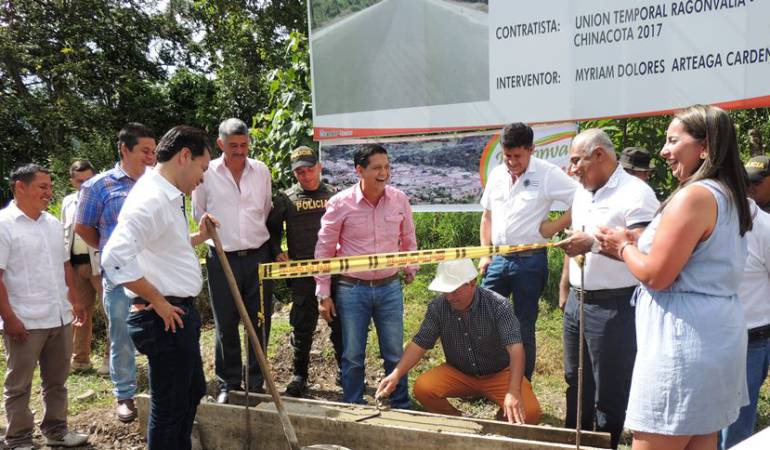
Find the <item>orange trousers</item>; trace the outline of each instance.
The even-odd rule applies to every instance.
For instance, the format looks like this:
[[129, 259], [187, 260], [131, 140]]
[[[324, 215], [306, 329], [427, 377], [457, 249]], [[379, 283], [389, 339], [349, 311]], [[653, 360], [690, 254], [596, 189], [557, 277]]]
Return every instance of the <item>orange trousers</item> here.
[[[465, 374], [445, 363], [424, 373], [417, 378], [414, 385], [414, 396], [417, 400], [428, 412], [459, 416], [460, 412], [448, 402], [447, 398], [469, 397], [480, 395], [496, 403], [502, 409], [505, 397], [508, 391], [510, 373], [509, 368], [492, 375], [477, 377]], [[525, 424], [538, 424], [542, 414], [542, 410], [529, 381], [523, 376], [521, 386], [521, 396], [525, 412]]]

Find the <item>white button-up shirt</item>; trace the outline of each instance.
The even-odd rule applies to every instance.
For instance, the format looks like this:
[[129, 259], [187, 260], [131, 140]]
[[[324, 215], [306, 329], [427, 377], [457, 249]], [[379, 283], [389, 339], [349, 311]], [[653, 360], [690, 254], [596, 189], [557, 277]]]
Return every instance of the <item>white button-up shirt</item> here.
[[748, 329], [754, 328], [770, 324], [770, 215], [760, 209], [751, 201], [752, 211], [754, 217], [752, 230], [746, 233], [748, 251], [747, 258], [738, 291], [738, 295], [742, 303]]
[[[33, 220], [17, 207], [15, 201], [11, 201], [8, 206], [0, 211], [0, 268], [4, 271], [2, 278], [6, 288], [11, 308], [27, 329], [44, 329], [57, 327], [68, 324], [73, 320], [72, 308], [67, 298], [67, 290], [64, 271], [64, 263], [69, 260], [69, 255], [65, 250], [62, 224], [48, 212], [43, 212], [37, 220]], [[0, 329], [3, 324], [0, 318]]]
[[[594, 193], [582, 187], [576, 192], [572, 206], [572, 230], [584, 230], [590, 234], [596, 234], [599, 226], [628, 228], [640, 224], [647, 224], [652, 221], [659, 206], [659, 203], [652, 189], [644, 182], [628, 173], [619, 165], [604, 185]], [[584, 269], [585, 290], [614, 289], [634, 286], [639, 283], [627, 268], [624, 262], [618, 261], [599, 254], [587, 253]], [[570, 283], [573, 287], [580, 288], [580, 270], [574, 259], [570, 259], [569, 275]]]
[[[127, 197], [118, 217], [118, 223], [105, 246], [102, 256], [102, 266], [110, 280], [119, 285], [145, 277], [163, 296], [191, 297], [198, 295], [203, 284], [200, 265], [191, 243], [184, 207], [184, 194], [159, 174], [156, 169], [141, 177]], [[136, 294], [126, 289], [129, 296], [136, 298]]]
[[[270, 237], [266, 224], [267, 218], [272, 206], [271, 176], [267, 166], [260, 161], [248, 158], [239, 183], [237, 185], [230, 171], [225, 164], [223, 155], [210, 162], [209, 168], [204, 174], [204, 182], [197, 187], [192, 194], [193, 212], [197, 222], [207, 211], [222, 224], [218, 230], [224, 251], [234, 251], [260, 248]], [[209, 246], [213, 246], [212, 242], [208, 241]]]
[[96, 276], [100, 274], [99, 251], [88, 246], [74, 230], [78, 203], [79, 191], [65, 196], [61, 205], [61, 219], [64, 230], [64, 240], [65, 250], [69, 255], [70, 251], [74, 254], [88, 253], [91, 267], [92, 275]]
[[545, 220], [554, 202], [560, 202], [568, 205], [572, 203], [573, 196], [578, 184], [557, 166], [532, 156], [527, 169], [514, 183], [505, 164], [498, 165], [491, 172], [480, 203], [485, 210], [491, 211], [491, 237], [493, 245], [509, 245], [543, 243], [547, 240], [539, 232], [540, 223]]

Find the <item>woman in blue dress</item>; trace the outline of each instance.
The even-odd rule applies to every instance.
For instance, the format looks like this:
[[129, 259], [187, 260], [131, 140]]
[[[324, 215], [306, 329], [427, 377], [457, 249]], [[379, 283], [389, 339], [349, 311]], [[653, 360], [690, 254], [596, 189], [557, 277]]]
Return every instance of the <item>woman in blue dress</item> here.
[[745, 370], [747, 336], [740, 303], [736, 293], [746, 254], [744, 235], [751, 227], [752, 221], [746, 196], [747, 177], [740, 159], [734, 125], [725, 111], [716, 107], [696, 105], [677, 113], [667, 129], [666, 142], [660, 154], [680, 183], [678, 189], [662, 204], [658, 214], [636, 242], [632, 232], [604, 229], [598, 238], [604, 250], [618, 255], [641, 283], [635, 295], [636, 308], [637, 352], [625, 425], [634, 432], [632, 449], [639, 450], [716, 449], [717, 431], [733, 422], [742, 406], [748, 403]]

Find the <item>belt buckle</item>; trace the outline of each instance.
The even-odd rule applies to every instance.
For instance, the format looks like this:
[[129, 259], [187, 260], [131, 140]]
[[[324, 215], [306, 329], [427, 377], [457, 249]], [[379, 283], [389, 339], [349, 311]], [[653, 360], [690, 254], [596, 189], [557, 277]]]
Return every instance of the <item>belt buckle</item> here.
[[244, 257], [248, 255], [248, 250], [239, 250], [237, 251], [236, 252], [236, 256], [240, 257]]

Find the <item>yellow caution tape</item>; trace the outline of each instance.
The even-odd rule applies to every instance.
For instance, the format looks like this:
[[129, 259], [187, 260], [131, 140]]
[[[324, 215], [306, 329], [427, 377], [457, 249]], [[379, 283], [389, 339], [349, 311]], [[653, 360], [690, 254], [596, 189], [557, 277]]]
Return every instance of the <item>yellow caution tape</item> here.
[[474, 258], [534, 250], [551, 247], [556, 244], [549, 243], [540, 244], [481, 246], [385, 253], [323, 259], [301, 260], [295, 261], [260, 264], [259, 269], [259, 280], [296, 278], [320, 275], [328, 275], [350, 273], [383, 269], [398, 268], [414, 265], [432, 264], [452, 260], [467, 258]]

